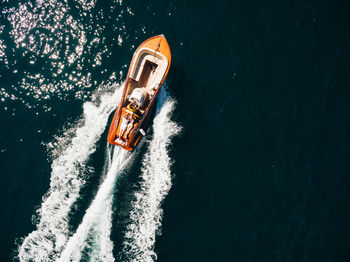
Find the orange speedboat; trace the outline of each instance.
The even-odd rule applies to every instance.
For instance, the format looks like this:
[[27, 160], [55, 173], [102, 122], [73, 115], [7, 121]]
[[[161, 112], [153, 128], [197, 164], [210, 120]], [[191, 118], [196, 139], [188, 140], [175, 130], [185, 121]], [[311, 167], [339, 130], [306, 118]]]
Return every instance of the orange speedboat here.
[[133, 56], [126, 79], [122, 97], [116, 110], [108, 134], [108, 142], [114, 145], [119, 145], [129, 151], [133, 150], [142, 136], [146, 135], [147, 122], [156, 103], [157, 96], [170, 68], [171, 60], [171, 54], [169, 46], [163, 34], [149, 38], [138, 47]]

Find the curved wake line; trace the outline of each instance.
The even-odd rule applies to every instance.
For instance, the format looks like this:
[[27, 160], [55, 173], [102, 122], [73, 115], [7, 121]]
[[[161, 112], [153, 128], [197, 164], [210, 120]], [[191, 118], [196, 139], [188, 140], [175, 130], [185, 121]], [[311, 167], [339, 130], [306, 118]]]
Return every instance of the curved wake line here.
[[[37, 229], [27, 236], [20, 247], [18, 256], [21, 261], [80, 261], [87, 258], [91, 261], [114, 261], [113, 252], [113, 243], [110, 238], [112, 225], [113, 202], [116, 182], [119, 174], [131, 158], [132, 154], [118, 147], [114, 148], [114, 154], [108, 151], [105, 162], [107, 174], [92, 203], [86, 211], [83, 219], [76, 232], [70, 238], [69, 225], [69, 213], [79, 196], [79, 192], [84, 183], [83, 171], [89, 156], [94, 152], [96, 144], [105, 128], [108, 117], [114, 108], [121, 95], [122, 89], [120, 88], [111, 96], [106, 94], [100, 97], [101, 102], [98, 107], [89, 102], [84, 103], [84, 122], [81, 127], [73, 128], [71, 132], [66, 132], [65, 137], [60, 139], [58, 143], [67, 143], [71, 133], [75, 133], [70, 142], [60, 154], [56, 154], [52, 166], [50, 189], [43, 199], [42, 205], [37, 212], [40, 217]], [[162, 214], [161, 204], [171, 186], [171, 160], [166, 149], [171, 142], [171, 137], [177, 134], [182, 129], [170, 119], [175, 106], [175, 101], [170, 98], [162, 88], [157, 106], [157, 113], [153, 125], [154, 133], [148, 149], [142, 162], [141, 189], [135, 196], [130, 217], [131, 222], [127, 227], [125, 238], [122, 244], [123, 250], [128, 260], [137, 261], [154, 261], [156, 257], [154, 246], [156, 235], [160, 233]]]
[[125, 238], [122, 244], [123, 257], [129, 261], [155, 261], [157, 257], [154, 248], [155, 241], [157, 235], [161, 234], [161, 224], [163, 212], [161, 205], [164, 199], [171, 187], [171, 165], [172, 161], [168, 154], [167, 148], [171, 143], [171, 138], [181, 131], [181, 127], [170, 119], [172, 113], [175, 107], [175, 101], [166, 95], [165, 89], [161, 89], [163, 90], [160, 95], [157, 109], [158, 113], [154, 120], [153, 127], [154, 133], [148, 149], [142, 162], [141, 187], [140, 191], [135, 193], [135, 200], [132, 204], [132, 210], [130, 216], [131, 221], [126, 229]]
[[[123, 244], [132, 243], [132, 248], [125, 253], [130, 259], [138, 261], [152, 261], [155, 256], [153, 249], [156, 233], [160, 231], [162, 211], [160, 205], [169, 190], [171, 186], [171, 174], [170, 172], [171, 160], [167, 152], [167, 147], [170, 143], [171, 137], [179, 132], [180, 128], [173, 122], [169, 120], [175, 104], [163, 91], [160, 96], [157, 109], [158, 113], [154, 121], [154, 134], [148, 150], [143, 161], [142, 176], [142, 190], [136, 194], [136, 201], [132, 203], [133, 209], [131, 213], [131, 223], [128, 228], [128, 230], [132, 229], [132, 233], [127, 233], [126, 240]], [[86, 212], [82, 222], [79, 226], [76, 232], [69, 240], [58, 261], [81, 261], [87, 259], [90, 261], [114, 261], [113, 252], [113, 243], [111, 237], [113, 210], [112, 211], [116, 183], [120, 173], [128, 163], [134, 154], [126, 151], [119, 147], [115, 147], [113, 156], [108, 152], [106, 157], [107, 175], [99, 189], [94, 200]], [[140, 231], [135, 231], [135, 225]]]
[[[107, 123], [108, 117], [115, 107], [121, 96], [122, 88], [118, 85], [115, 92], [111, 95], [104, 94], [100, 97], [101, 103], [97, 106], [90, 102], [84, 103], [83, 107], [84, 111], [83, 124], [80, 128], [73, 127], [71, 132], [67, 132], [67, 136], [73, 133], [73, 137], [64, 151], [57, 155], [52, 164], [52, 171], [50, 181], [50, 188], [43, 198], [41, 206], [37, 211], [40, 218], [39, 222], [36, 226], [36, 230], [30, 233], [24, 240], [18, 251], [18, 256], [21, 261], [55, 261], [68, 241], [69, 233], [69, 214], [73, 205], [79, 197], [79, 193], [84, 183], [84, 179], [83, 174], [85, 165], [89, 157], [95, 150], [96, 143], [105, 129]], [[62, 141], [70, 140], [70, 137], [65, 137]]]
[[[131, 159], [132, 155], [131, 153], [119, 147], [115, 147], [112, 161], [106, 158], [106, 161], [111, 163], [107, 166], [108, 172], [106, 178], [100, 187], [96, 196], [91, 205], [87, 210], [82, 222], [79, 226], [76, 232], [69, 240], [59, 260], [63, 262], [68, 261], [81, 261], [83, 255], [89, 255], [89, 261], [114, 261], [113, 252], [113, 244], [110, 238], [112, 223], [112, 208], [116, 182], [119, 173]], [[84, 254], [84, 250], [88, 252], [88, 254]], [[107, 153], [107, 157], [111, 156]]]

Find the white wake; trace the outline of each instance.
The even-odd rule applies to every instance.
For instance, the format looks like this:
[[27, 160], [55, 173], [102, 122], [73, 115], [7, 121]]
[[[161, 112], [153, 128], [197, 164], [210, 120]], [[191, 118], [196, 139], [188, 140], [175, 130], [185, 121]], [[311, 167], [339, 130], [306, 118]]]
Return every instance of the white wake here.
[[158, 112], [154, 120], [153, 127], [154, 133], [148, 149], [142, 162], [141, 189], [135, 195], [135, 199], [132, 204], [132, 210], [130, 216], [131, 220], [126, 229], [125, 238], [122, 244], [122, 256], [129, 261], [155, 261], [157, 257], [154, 248], [156, 238], [161, 232], [161, 223], [163, 211], [161, 205], [164, 199], [171, 187], [171, 167], [172, 161], [168, 153], [168, 147], [171, 143], [171, 138], [180, 132], [181, 127], [170, 119], [175, 107], [175, 101], [167, 95], [165, 89], [162, 88], [157, 107]]
[[[162, 91], [159, 99], [158, 108], [158, 115], [155, 117], [153, 127], [154, 133], [148, 149], [142, 164], [142, 180], [141, 191], [136, 193], [136, 200], [132, 203], [131, 222], [128, 227], [125, 241], [123, 243], [125, 254], [130, 260], [141, 261], [152, 261], [155, 256], [153, 249], [156, 232], [160, 231], [162, 211], [160, 205], [169, 190], [171, 186], [171, 176], [170, 172], [171, 160], [168, 154], [167, 147], [170, 143], [171, 137], [179, 132], [180, 128], [175, 123], [170, 120], [170, 117], [175, 105], [174, 101], [167, 97], [165, 91]], [[80, 261], [88, 259], [90, 261], [104, 261], [102, 262], [114, 261], [113, 252], [113, 243], [110, 238], [112, 225], [113, 213], [112, 209], [115, 191], [115, 187], [118, 175], [132, 157], [132, 154], [116, 146], [112, 159], [107, 166], [108, 173], [99, 189], [95, 198], [86, 212], [82, 222], [79, 226], [76, 232], [69, 240], [58, 261]]]
[[108, 173], [102, 184], [99, 188], [97, 195], [88, 209], [85, 214], [82, 222], [79, 226], [76, 232], [69, 240], [61, 256], [58, 260], [63, 262], [68, 261], [74, 261], [79, 262], [85, 256], [89, 257], [89, 261], [104, 261], [102, 262], [114, 261], [113, 252], [113, 244], [110, 238], [112, 223], [112, 209], [116, 182], [119, 172], [122, 170], [132, 157], [132, 153], [125, 150], [120, 147], [114, 147], [113, 157], [111, 161], [107, 166]]
[[68, 241], [69, 233], [69, 214], [74, 204], [80, 195], [79, 193], [84, 183], [84, 168], [89, 157], [95, 150], [96, 144], [105, 129], [107, 123], [108, 117], [116, 106], [121, 96], [122, 89], [119, 85], [115, 87], [116, 91], [111, 95], [105, 94], [100, 96], [96, 94], [101, 103], [97, 106], [90, 102], [87, 102], [83, 104], [84, 114], [81, 126], [71, 128], [70, 132], [65, 132], [65, 136], [54, 146], [60, 147], [59, 143], [64, 143], [68, 140], [68, 145], [64, 145], [64, 150], [58, 154], [55, 154], [51, 169], [50, 188], [44, 197], [41, 206], [37, 211], [40, 219], [36, 226], [36, 230], [23, 239], [23, 242], [18, 251], [18, 256], [21, 261], [55, 261]]
[[[84, 121], [83, 125], [72, 130], [74, 134], [68, 145], [63, 145], [64, 150], [55, 156], [52, 166], [50, 189], [44, 198], [38, 213], [41, 221], [37, 224], [37, 229], [28, 235], [19, 248], [19, 257], [21, 261], [86, 261], [114, 261], [111, 234], [113, 214], [113, 205], [116, 182], [120, 173], [132, 158], [133, 154], [118, 147], [113, 148], [113, 154], [108, 151], [112, 149], [107, 145], [106, 164], [107, 174], [99, 188], [94, 200], [86, 211], [82, 221], [72, 236], [69, 231], [69, 213], [80, 195], [79, 193], [84, 183], [83, 170], [90, 155], [94, 152], [96, 144], [105, 128], [108, 116], [115, 107], [121, 96], [121, 87], [112, 96], [108, 95], [102, 96], [100, 105], [96, 106], [88, 102], [84, 104]], [[135, 193], [135, 199], [132, 203], [132, 209], [124, 240], [121, 244], [124, 255], [131, 261], [154, 261], [156, 257], [154, 246], [156, 235], [160, 233], [162, 214], [161, 205], [171, 186], [171, 160], [168, 154], [168, 146], [170, 145], [172, 136], [176, 135], [182, 129], [170, 119], [175, 106], [175, 101], [168, 96], [163, 87], [161, 91], [157, 108], [157, 113], [153, 125], [153, 135], [146, 153], [142, 162], [141, 183], [141, 190]], [[59, 140], [63, 143], [70, 139], [65, 137]], [[66, 132], [66, 136], [71, 136], [72, 132]]]

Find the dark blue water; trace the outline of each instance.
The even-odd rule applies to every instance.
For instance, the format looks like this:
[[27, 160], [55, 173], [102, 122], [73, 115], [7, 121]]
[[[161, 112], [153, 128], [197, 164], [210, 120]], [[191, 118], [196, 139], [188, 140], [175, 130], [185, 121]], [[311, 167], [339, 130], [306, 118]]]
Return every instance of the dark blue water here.
[[[79, 261], [296, 261], [350, 261], [350, 256], [350, 177], [350, 104], [349, 100], [350, 38], [349, 2], [343, 1], [297, 1], [291, 2], [269, 1], [222, 1], [197, 3], [185, 1], [69, 1], [52, 0], [48, 1], [11, 1], [1, 3], [0, 28], [0, 134], [1, 236], [0, 261], [54, 261], [63, 257]], [[167, 93], [160, 99], [156, 118], [144, 141], [131, 156], [107, 147], [106, 137], [113, 109], [119, 98], [118, 91], [125, 77], [132, 54], [138, 45], [147, 38], [160, 33], [165, 34], [172, 52], [172, 63], [167, 80]]]

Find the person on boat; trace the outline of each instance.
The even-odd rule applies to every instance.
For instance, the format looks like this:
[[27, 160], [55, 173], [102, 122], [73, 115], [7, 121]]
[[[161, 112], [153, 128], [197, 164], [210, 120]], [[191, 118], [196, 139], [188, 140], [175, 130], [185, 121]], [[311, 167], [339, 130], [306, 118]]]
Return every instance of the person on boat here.
[[129, 111], [134, 112], [136, 111], [138, 107], [137, 106], [135, 102], [133, 101], [132, 101], [128, 104], [127, 108]]
[[125, 114], [123, 117], [122, 122], [120, 128], [119, 136], [122, 140], [123, 138], [123, 136], [127, 128], [130, 121], [130, 114]]
[[123, 138], [128, 139], [129, 137], [130, 133], [134, 126], [134, 120], [132, 117], [128, 125], [125, 133], [125, 137]]

